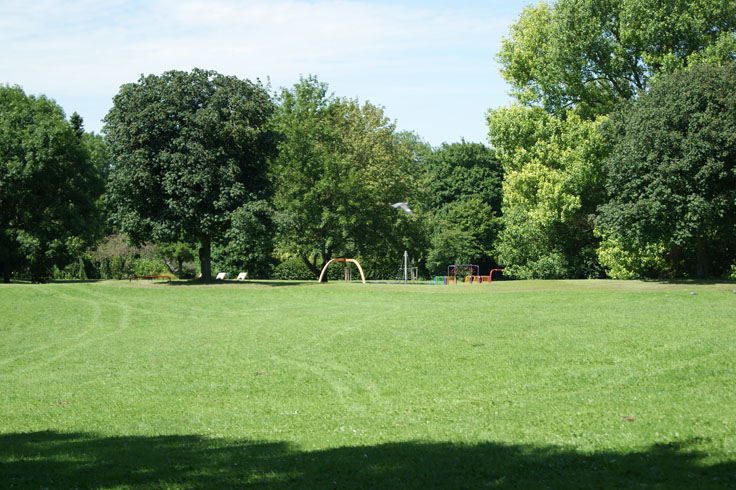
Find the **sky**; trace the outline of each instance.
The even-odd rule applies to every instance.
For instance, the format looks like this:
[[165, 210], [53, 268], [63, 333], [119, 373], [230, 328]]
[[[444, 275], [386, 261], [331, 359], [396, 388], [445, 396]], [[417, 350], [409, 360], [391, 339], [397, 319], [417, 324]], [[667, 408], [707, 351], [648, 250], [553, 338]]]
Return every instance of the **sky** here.
[[196, 67], [270, 84], [272, 90], [293, 86], [301, 76], [316, 75], [335, 95], [380, 105], [399, 130], [413, 131], [433, 146], [460, 141], [487, 142], [486, 110], [510, 104], [509, 88], [501, 76], [495, 58], [503, 38], [527, 2], [508, 0], [423, 0], [151, 0], [147, 1], [97, 0], [0, 0], [0, 84], [20, 85], [27, 94], [44, 95], [55, 100], [68, 115], [76, 111], [84, 118], [85, 130], [99, 133], [113, 98], [123, 84], [136, 82], [142, 75], [159, 74], [172, 69], [188, 71]]

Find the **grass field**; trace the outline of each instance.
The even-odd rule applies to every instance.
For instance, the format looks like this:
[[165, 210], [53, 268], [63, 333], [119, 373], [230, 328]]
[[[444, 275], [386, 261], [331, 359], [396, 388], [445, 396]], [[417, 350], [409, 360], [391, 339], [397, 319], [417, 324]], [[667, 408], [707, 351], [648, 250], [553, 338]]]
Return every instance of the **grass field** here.
[[0, 285], [0, 488], [723, 488], [736, 486], [736, 284], [707, 284], [599, 281], [504, 281], [486, 285], [422, 286], [259, 282], [210, 284], [109, 282]]

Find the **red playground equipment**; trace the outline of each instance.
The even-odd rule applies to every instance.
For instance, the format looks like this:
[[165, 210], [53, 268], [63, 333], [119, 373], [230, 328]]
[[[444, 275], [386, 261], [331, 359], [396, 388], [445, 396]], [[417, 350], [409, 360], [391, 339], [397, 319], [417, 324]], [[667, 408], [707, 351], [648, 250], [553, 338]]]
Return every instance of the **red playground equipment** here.
[[486, 280], [486, 276], [481, 276], [479, 272], [479, 266], [474, 264], [455, 264], [447, 266], [447, 274], [444, 279], [444, 284], [457, 284], [458, 271], [462, 275], [464, 273], [464, 281], [471, 284], [475, 283], [481, 285], [483, 282], [492, 283], [492, 276], [494, 272], [503, 272], [504, 269], [497, 268], [490, 271]]
[[493, 269], [489, 272], [488, 281], [490, 284], [492, 281], [492, 276], [493, 272], [502, 272], [505, 270], [501, 268], [495, 268], [497, 269]]
[[480, 278], [479, 270], [479, 266], [471, 264], [462, 264], [460, 265], [454, 264], [447, 267], [446, 284], [449, 284], [451, 280], [453, 283], [457, 284], [457, 277], [458, 271], [465, 272], [466, 282], [474, 283], [474, 278]]

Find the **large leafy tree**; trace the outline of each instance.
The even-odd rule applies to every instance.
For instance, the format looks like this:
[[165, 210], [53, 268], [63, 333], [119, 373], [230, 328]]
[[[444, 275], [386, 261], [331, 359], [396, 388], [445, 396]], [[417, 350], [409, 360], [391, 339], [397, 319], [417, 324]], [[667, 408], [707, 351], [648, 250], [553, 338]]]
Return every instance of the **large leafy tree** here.
[[431, 247], [428, 253], [427, 264], [431, 272], [437, 274], [443, 272], [448, 263], [479, 264], [486, 270], [495, 265], [494, 248], [500, 226], [501, 192], [503, 170], [493, 151], [484, 144], [463, 142], [444, 144], [424, 157], [427, 185], [427, 207], [432, 216], [432, 226]]
[[695, 258], [697, 275], [704, 278], [711, 271], [721, 273], [736, 257], [736, 65], [730, 64], [721, 67], [705, 65], [697, 66], [661, 78], [650, 91], [612, 117], [609, 128], [616, 146], [605, 164], [608, 175], [607, 187], [611, 200], [600, 208], [599, 225], [626, 249], [634, 251], [649, 244], [663, 244], [669, 250], [674, 251], [673, 259], [689, 252]]
[[507, 266], [507, 273], [518, 277], [533, 278], [595, 277], [601, 273], [596, 261], [597, 240], [594, 236], [592, 217], [604, 194], [604, 178], [600, 163], [607, 150], [598, 131], [598, 122], [586, 121], [570, 112], [565, 120], [552, 116], [540, 108], [529, 108], [517, 105], [492, 112], [489, 121], [492, 131], [497, 137], [497, 154], [504, 165], [503, 222], [504, 226], [498, 248], [500, 260]]
[[98, 226], [96, 201], [103, 189], [103, 182], [97, 169], [92, 162], [80, 134], [65, 118], [62, 109], [50, 99], [26, 95], [20, 87], [0, 87], [0, 268], [5, 282], [9, 282], [13, 273], [28, 271], [34, 281], [46, 281], [50, 276], [54, 266], [63, 267], [94, 239]]
[[498, 57], [503, 66], [502, 73], [513, 89], [514, 95], [522, 102], [541, 106], [551, 113], [560, 115], [573, 106], [582, 117], [589, 118], [609, 113], [619, 101], [628, 99], [647, 90], [650, 79], [661, 72], [668, 72], [695, 62], [722, 62], [736, 60], [736, 3], [725, 1], [673, 0], [664, 2], [657, 0], [559, 0], [552, 3], [543, 2], [525, 9], [504, 40]]
[[280, 219], [279, 249], [285, 253], [300, 257], [316, 277], [319, 273], [319, 265], [337, 255], [360, 256], [373, 261], [388, 260], [398, 263], [397, 249], [417, 247], [411, 238], [416, 236], [417, 222], [390, 207], [393, 202], [411, 200], [418, 192], [411, 149], [396, 135], [394, 124], [385, 117], [382, 109], [369, 103], [360, 105], [357, 101], [339, 98], [328, 93], [328, 86], [313, 77], [302, 78], [292, 89], [283, 89], [275, 124], [283, 136], [279, 144], [279, 154], [273, 169], [273, 178], [276, 184], [276, 206]]
[[182, 240], [199, 244], [199, 257], [203, 279], [211, 277], [211, 252], [213, 244], [223, 240], [231, 225], [231, 217], [241, 206], [268, 198], [267, 162], [275, 148], [274, 134], [267, 126], [275, 108], [266, 90], [260, 84], [195, 68], [192, 72], [170, 71], [163, 74], [141, 77], [138, 82], [124, 85], [113, 99], [113, 107], [105, 118], [104, 130], [112, 158], [113, 165], [109, 181], [108, 200], [112, 205], [112, 220], [136, 245], [148, 241], [162, 242]]
[[[595, 208], [605, 200], [601, 162], [610, 150], [596, 130], [617, 105], [645, 93], [654, 78], [697, 62], [730, 63], [736, 58], [736, 5], [732, 2], [679, 0], [668, 2], [653, 0], [559, 0], [552, 3], [543, 2], [525, 9], [504, 40], [498, 58], [502, 65], [502, 74], [510, 84], [519, 105], [489, 111], [490, 140], [506, 170], [503, 211], [506, 229], [501, 238], [501, 256], [511, 272], [524, 277], [570, 277], [595, 275], [598, 268], [593, 250], [600, 244], [600, 233], [596, 234], [591, 219]], [[615, 240], [606, 244], [606, 258], [620, 256]], [[639, 250], [648, 254], [654, 249], [645, 247]]]

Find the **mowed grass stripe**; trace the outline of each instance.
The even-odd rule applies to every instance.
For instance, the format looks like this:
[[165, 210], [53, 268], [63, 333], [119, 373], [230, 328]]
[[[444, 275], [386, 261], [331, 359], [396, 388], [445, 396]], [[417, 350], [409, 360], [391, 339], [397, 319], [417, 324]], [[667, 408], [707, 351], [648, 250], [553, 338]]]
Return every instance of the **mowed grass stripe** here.
[[[242, 441], [270, 441], [307, 454], [352, 447], [374, 448], [383, 456], [387, 444], [449, 444], [480, 448], [491, 442], [507, 448], [526, 446], [576, 459], [579, 455], [649, 453], [659, 445], [671, 445], [720, 477], [734, 463], [736, 414], [727, 408], [736, 403], [734, 357], [736, 298], [731, 284], [671, 284], [605, 281], [543, 281], [499, 282], [492, 285], [422, 286], [292, 283], [219, 284], [208, 286], [111, 282], [0, 286], [0, 307], [8, 313], [0, 322], [0, 403], [4, 408], [0, 432], [9, 436], [27, 433], [77, 434], [90, 445], [89, 436], [136, 438], [182, 437], [207, 438], [228, 449]], [[274, 463], [275, 482], [306, 482]], [[268, 481], [260, 469], [250, 476], [257, 482]], [[439, 454], [455, 454], [458, 450], [438, 445]], [[303, 472], [313, 467], [300, 459]]]

